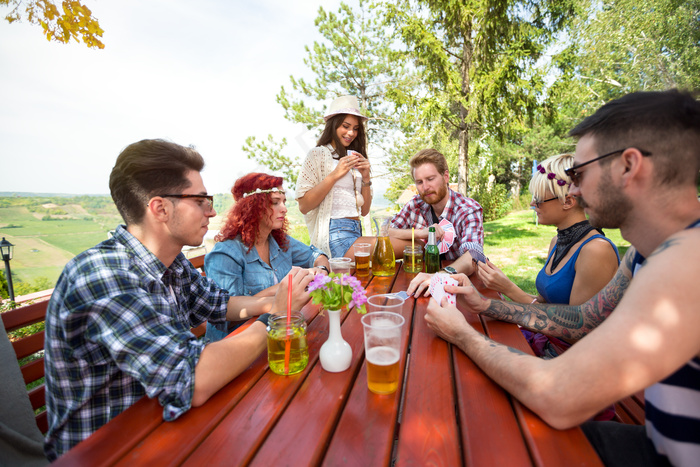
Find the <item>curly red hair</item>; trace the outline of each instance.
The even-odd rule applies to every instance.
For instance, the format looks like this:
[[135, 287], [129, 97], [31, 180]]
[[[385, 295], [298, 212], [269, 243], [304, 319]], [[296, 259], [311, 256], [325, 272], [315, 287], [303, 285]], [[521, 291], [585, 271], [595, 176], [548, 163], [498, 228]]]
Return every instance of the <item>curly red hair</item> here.
[[[258, 189], [265, 190], [277, 187], [282, 188], [283, 178], [263, 173], [250, 173], [237, 180], [231, 190], [235, 202], [229, 211], [224, 225], [215, 239], [218, 242], [236, 238], [240, 234], [243, 243], [250, 251], [255, 244], [256, 237], [259, 230], [260, 220], [266, 215], [271, 216], [271, 193], [263, 193], [251, 195], [243, 198], [243, 194], [252, 192]], [[271, 234], [280, 247], [285, 251], [288, 247], [287, 232], [288, 223], [286, 218], [283, 227], [272, 231]]]

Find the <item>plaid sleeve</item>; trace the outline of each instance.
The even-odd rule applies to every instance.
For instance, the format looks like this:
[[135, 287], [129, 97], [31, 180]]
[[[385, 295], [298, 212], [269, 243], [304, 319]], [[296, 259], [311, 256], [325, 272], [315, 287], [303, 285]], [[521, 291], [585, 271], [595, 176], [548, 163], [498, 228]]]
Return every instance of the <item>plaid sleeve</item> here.
[[391, 219], [391, 228], [400, 229], [408, 229], [412, 227], [417, 229], [426, 227], [429, 223], [424, 217], [417, 202], [418, 197], [415, 197], [405, 204], [403, 208]]
[[483, 253], [483, 244], [484, 236], [482, 210], [481, 206], [473, 199], [464, 197], [456, 202], [456, 206], [454, 218], [457, 222], [455, 226], [457, 232], [460, 232], [460, 242], [459, 251], [460, 255], [464, 254], [468, 249], [475, 249]]

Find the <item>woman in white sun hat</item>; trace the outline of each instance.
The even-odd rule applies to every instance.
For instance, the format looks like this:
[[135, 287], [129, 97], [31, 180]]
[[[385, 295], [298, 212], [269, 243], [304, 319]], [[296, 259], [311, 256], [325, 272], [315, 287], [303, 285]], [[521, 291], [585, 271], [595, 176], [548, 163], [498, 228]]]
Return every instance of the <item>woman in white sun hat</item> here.
[[362, 234], [360, 218], [369, 214], [372, 198], [370, 174], [370, 164], [366, 153], [367, 141], [364, 123], [368, 119], [360, 111], [357, 98], [352, 96], [340, 96], [332, 102], [324, 118], [326, 122], [324, 130], [315, 147], [310, 150], [304, 161], [297, 182], [296, 198], [309, 230], [311, 244], [331, 257], [341, 257]]

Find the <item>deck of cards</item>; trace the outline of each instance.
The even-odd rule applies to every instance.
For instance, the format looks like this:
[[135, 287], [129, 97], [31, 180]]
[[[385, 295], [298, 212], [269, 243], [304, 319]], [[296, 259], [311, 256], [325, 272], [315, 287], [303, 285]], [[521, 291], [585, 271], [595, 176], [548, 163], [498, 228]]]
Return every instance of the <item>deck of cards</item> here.
[[429, 290], [430, 295], [440, 304], [443, 297], [447, 297], [447, 303], [450, 305], [456, 306], [456, 295], [453, 293], [449, 293], [444, 290], [445, 285], [458, 285], [458, 282], [447, 274], [437, 273], [431, 279]]
[[444, 232], [443, 236], [441, 240], [438, 244], [438, 247], [440, 254], [446, 253], [450, 248], [454, 242], [455, 235], [455, 231], [454, 226], [451, 222], [443, 218], [438, 225], [442, 228]]

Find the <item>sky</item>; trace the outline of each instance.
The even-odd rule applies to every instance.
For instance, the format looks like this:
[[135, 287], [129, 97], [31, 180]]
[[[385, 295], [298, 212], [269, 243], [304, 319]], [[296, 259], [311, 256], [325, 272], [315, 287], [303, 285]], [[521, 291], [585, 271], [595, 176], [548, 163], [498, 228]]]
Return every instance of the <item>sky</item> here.
[[[210, 193], [228, 193], [236, 178], [255, 170], [267, 170], [248, 159], [241, 149], [247, 136], [287, 138], [290, 151], [302, 158], [314, 144], [318, 135], [284, 119], [284, 110], [274, 99], [282, 86], [291, 91], [289, 76], [314, 78], [304, 64], [305, 46], [322, 39], [313, 23], [321, 3], [326, 10], [336, 12], [341, 0], [260, 1], [192, 0], [82, 0], [102, 25], [104, 49], [91, 49], [74, 41], [66, 45], [47, 41], [40, 26], [0, 20], [0, 191], [81, 194], [109, 194], [108, 177], [118, 153], [130, 143], [147, 138], [162, 138], [184, 145], [193, 145], [205, 158], [204, 182]], [[10, 8], [1, 7], [2, 18]]]

